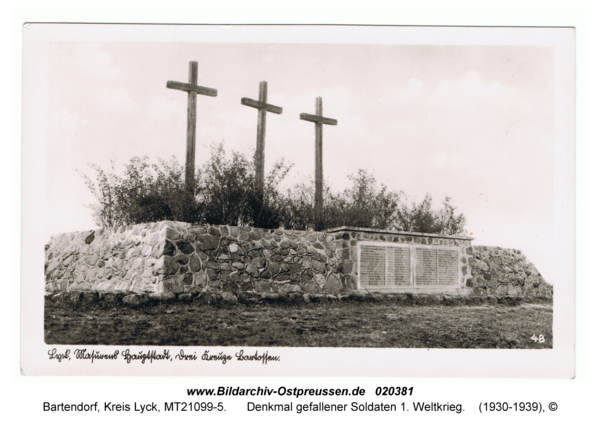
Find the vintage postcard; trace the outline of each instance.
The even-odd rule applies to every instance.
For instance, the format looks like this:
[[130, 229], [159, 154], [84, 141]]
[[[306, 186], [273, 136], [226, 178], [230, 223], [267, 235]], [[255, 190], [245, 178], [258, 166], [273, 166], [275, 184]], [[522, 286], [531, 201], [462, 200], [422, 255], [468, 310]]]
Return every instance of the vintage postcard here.
[[567, 28], [398, 27], [393, 26], [30, 24], [23, 26], [23, 243], [21, 313], [21, 364], [24, 375], [301, 376], [573, 378], [575, 366], [575, 29]]

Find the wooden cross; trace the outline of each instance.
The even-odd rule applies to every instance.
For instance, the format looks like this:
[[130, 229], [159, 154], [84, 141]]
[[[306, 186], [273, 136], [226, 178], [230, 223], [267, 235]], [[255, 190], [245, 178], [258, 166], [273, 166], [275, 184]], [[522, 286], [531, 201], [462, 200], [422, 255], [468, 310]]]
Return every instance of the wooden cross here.
[[323, 228], [323, 165], [322, 156], [323, 142], [322, 138], [323, 124], [332, 125], [337, 125], [337, 120], [323, 117], [322, 112], [322, 97], [316, 97], [316, 115], [301, 113], [299, 118], [302, 120], [309, 121], [315, 123], [315, 136], [316, 140], [315, 145], [315, 231], [321, 231]]
[[261, 81], [259, 87], [259, 100], [257, 101], [245, 97], [241, 99], [241, 104], [258, 109], [257, 140], [255, 159], [255, 183], [262, 201], [262, 196], [264, 189], [264, 169], [265, 147], [266, 119], [266, 113], [269, 112], [277, 114], [282, 114], [282, 108], [267, 103], [267, 82]]
[[188, 108], [187, 131], [186, 165], [185, 178], [185, 184], [186, 200], [184, 212], [186, 221], [191, 222], [192, 217], [192, 207], [195, 188], [195, 183], [194, 172], [195, 168], [196, 106], [196, 98], [197, 94], [215, 97], [217, 96], [217, 90], [196, 85], [198, 72], [197, 62], [189, 61], [189, 83], [167, 81], [167, 88], [180, 90], [188, 93]]

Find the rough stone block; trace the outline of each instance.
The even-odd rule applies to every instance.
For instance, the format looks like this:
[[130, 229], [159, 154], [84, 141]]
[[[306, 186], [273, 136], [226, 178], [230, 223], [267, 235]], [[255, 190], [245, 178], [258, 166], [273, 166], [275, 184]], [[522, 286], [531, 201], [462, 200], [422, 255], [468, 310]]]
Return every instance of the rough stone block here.
[[271, 272], [272, 276], [276, 276], [280, 271], [280, 265], [274, 262], [272, 262], [267, 265], [267, 269]]
[[190, 286], [193, 284], [194, 278], [194, 277], [192, 273], [186, 273], [183, 278], [182, 283], [186, 286]]
[[322, 273], [326, 272], [325, 271], [325, 265], [323, 262], [312, 259], [312, 268], [316, 271]]
[[264, 258], [260, 257], [257, 257], [252, 259], [252, 264], [257, 268], [264, 268], [266, 264], [266, 262]]
[[257, 241], [261, 240], [262, 237], [261, 234], [255, 231], [251, 231], [253, 232], [249, 233], [249, 239], [253, 241]]
[[176, 274], [180, 266], [175, 259], [169, 256], [164, 256], [159, 259], [155, 265], [155, 269], [152, 274], [156, 276], [161, 275], [168, 276]]
[[313, 275], [313, 281], [318, 284], [318, 286], [322, 289], [324, 286], [326, 282], [326, 278], [323, 274], [319, 273]]
[[178, 241], [176, 244], [180, 251], [184, 254], [189, 254], [193, 252], [194, 252], [194, 248], [192, 244], [190, 242], [186, 241]]
[[153, 301], [166, 303], [169, 302], [176, 300], [177, 297], [175, 293], [171, 292], [166, 293], [160, 292], [162, 293], [152, 293], [148, 294], [148, 296], [149, 300]]
[[302, 267], [300, 264], [296, 263], [290, 263], [288, 264], [290, 272], [293, 274], [300, 274], [302, 271]]
[[184, 290], [182, 281], [180, 277], [176, 276], [171, 276], [163, 279], [160, 283], [162, 287], [162, 292], [172, 292], [176, 293]]
[[342, 284], [338, 278], [334, 274], [330, 274], [327, 278], [327, 279], [323, 286], [323, 293], [328, 294], [337, 295], [341, 293], [342, 289]]
[[217, 262], [211, 260], [206, 263], [206, 267], [209, 269], [216, 270], [220, 270], [221, 266], [221, 264]]
[[213, 236], [207, 235], [198, 235], [197, 238], [196, 246], [198, 250], [204, 251], [215, 250], [219, 247], [219, 239]]
[[238, 303], [238, 299], [236, 295], [231, 292], [226, 291], [224, 292], [223, 292], [221, 296], [222, 298], [222, 302], [228, 304], [236, 304]]
[[220, 238], [221, 236], [221, 232], [218, 228], [213, 226], [209, 226], [208, 229], [208, 233], [210, 236]]
[[269, 293], [271, 290], [272, 282], [267, 280], [257, 280], [253, 282], [253, 284], [254, 290], [259, 293]]
[[299, 285], [288, 283], [281, 285], [278, 288], [278, 292], [281, 294], [300, 293], [303, 291], [301, 287]]
[[317, 283], [310, 281], [309, 282], [305, 282], [303, 285], [303, 291], [304, 291], [311, 294], [320, 294], [321, 290], [317, 284]]
[[130, 306], [135, 307], [139, 306], [148, 302], [148, 296], [144, 294], [134, 294], [130, 295], [126, 295], [122, 300], [123, 303]]
[[345, 260], [347, 261], [342, 262], [342, 266], [341, 269], [342, 273], [346, 275], [353, 274], [354, 266], [354, 262], [349, 260]]

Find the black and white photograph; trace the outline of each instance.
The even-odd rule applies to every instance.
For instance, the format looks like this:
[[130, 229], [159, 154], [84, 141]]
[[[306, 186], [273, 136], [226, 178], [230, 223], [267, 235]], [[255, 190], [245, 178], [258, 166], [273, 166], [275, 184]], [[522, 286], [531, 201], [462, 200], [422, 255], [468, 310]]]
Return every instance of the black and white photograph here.
[[[84, 347], [99, 361], [85, 371], [140, 372], [108, 362], [114, 349], [153, 358], [222, 362], [204, 373], [229, 374], [236, 369], [227, 360], [261, 360], [282, 374], [453, 376], [571, 377], [574, 371], [575, 223], [575, 31], [571, 28], [402, 27], [398, 26], [33, 24], [23, 28], [23, 139], [24, 177], [36, 179], [23, 203], [24, 213], [38, 216], [33, 224], [35, 253], [22, 284], [23, 341], [36, 345], [21, 354], [35, 374], [77, 373], [80, 363], [33, 365], [40, 353], [58, 359]], [[424, 366], [378, 367], [376, 355], [424, 359]], [[180, 363], [169, 368], [146, 365], [143, 375], [184, 374]], [[340, 360], [337, 365], [308, 364], [316, 358]], [[345, 362], [360, 358], [369, 362], [349, 370]], [[490, 357], [509, 364], [488, 365]]]

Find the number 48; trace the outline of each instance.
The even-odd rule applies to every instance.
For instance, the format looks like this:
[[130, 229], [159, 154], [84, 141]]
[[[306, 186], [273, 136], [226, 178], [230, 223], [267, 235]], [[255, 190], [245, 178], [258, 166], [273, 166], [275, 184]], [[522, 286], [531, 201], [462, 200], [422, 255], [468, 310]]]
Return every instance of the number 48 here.
[[542, 335], [536, 336], [535, 334], [530, 338], [535, 342], [544, 343], [545, 341], [544, 336]]

